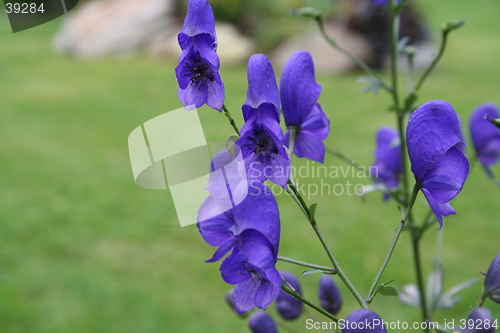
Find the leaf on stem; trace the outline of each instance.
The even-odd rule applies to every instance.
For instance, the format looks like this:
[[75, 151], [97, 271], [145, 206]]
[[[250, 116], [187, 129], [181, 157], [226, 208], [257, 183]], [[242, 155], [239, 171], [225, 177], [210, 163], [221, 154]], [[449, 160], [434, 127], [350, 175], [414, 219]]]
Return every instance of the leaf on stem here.
[[361, 76], [356, 79], [356, 82], [363, 82], [368, 83], [367, 85], [362, 88], [361, 92], [368, 92], [372, 91], [374, 94], [378, 94], [378, 93], [383, 86], [381, 81], [378, 79], [370, 77]]
[[315, 8], [311, 7], [305, 7], [294, 10], [292, 12], [293, 15], [304, 17], [307, 18], [312, 18], [317, 19], [321, 17], [321, 11]]
[[309, 206], [310, 218], [314, 220], [315, 219], [315, 215], [317, 207], [317, 203], [316, 202], [312, 204], [311, 204], [310, 208]]
[[303, 277], [314, 274], [318, 273], [327, 274], [332, 274], [332, 272], [327, 270], [315, 269], [311, 269], [313, 270], [308, 270], [303, 272], [301, 275], [301, 277]]

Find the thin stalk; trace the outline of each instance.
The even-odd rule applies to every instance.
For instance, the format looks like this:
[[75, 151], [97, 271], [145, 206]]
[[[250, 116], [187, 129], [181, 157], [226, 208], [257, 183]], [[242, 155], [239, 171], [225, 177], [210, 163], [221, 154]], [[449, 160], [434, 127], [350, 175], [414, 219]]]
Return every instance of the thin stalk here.
[[391, 69], [392, 89], [391, 91], [393, 96], [395, 109], [399, 114], [400, 110], [398, 87], [398, 67], [397, 69], [398, 61], [398, 50], [397, 48], [399, 32], [399, 25], [400, 17], [399, 12], [395, 13], [392, 9], [395, 5], [395, 0], [390, 0], [391, 15], [390, 16], [390, 29], [391, 51]]
[[294, 185], [290, 180], [288, 183], [290, 190], [286, 191], [294, 198], [294, 200], [298, 203], [314, 230], [330, 260], [336, 273], [342, 280], [347, 287], [358, 302], [360, 306], [364, 308], [369, 308], [366, 302], [345, 274], [341, 268], [332, 251], [328, 243], [324, 237], [319, 227], [316, 222], [316, 220], [312, 217], [309, 209], [302, 197]]
[[316, 269], [322, 270], [329, 274], [336, 274], [335, 269], [331, 267], [318, 265], [309, 263], [307, 262], [301, 261], [294, 259], [281, 256], [278, 256], [278, 260], [285, 262], [292, 263], [297, 265], [306, 267]]
[[419, 91], [419, 90], [428, 76], [433, 70], [437, 64], [440, 60], [446, 48], [447, 40], [449, 32], [449, 30], [443, 30], [442, 33], [442, 39], [439, 51], [438, 53], [431, 64], [427, 69], [419, 80], [415, 87], [415, 91]]
[[283, 291], [284, 291], [305, 304], [329, 318], [334, 321], [338, 323], [339, 319], [320, 307], [316, 305], [292, 289], [284, 283], [283, 283], [281, 287]]
[[320, 32], [326, 41], [333, 47], [348, 58], [355, 64], [369, 75], [373, 77], [378, 80], [381, 84], [383, 88], [392, 93], [393, 88], [391, 87], [372, 69], [360, 59], [353, 55], [343, 48], [337, 44], [335, 40], [327, 34], [326, 30], [325, 32], [323, 21], [321, 17], [317, 17], [316, 20], [320, 30]]
[[[428, 311], [426, 298], [425, 291], [425, 287], [423, 277], [419, 247], [419, 242], [420, 238], [414, 229], [412, 232], [412, 240], [414, 261], [416, 273], [417, 280], [417, 284], [419, 291], [422, 313], [422, 317], [423, 321], [430, 321], [430, 316]], [[425, 332], [429, 332], [429, 329], [426, 329]]]
[[384, 261], [381, 266], [372, 284], [368, 293], [368, 302], [371, 302], [375, 289], [391, 257], [396, 245], [400, 235], [409, 216], [410, 216], [410, 212], [414, 204], [417, 197], [420, 186], [416, 183], [415, 183], [409, 203], [406, 209], [405, 215], [401, 218], [399, 226], [394, 237]]
[[238, 135], [239, 137], [240, 133], [239, 129], [237, 126], [229, 111], [225, 105], [224, 103], [223, 106], [222, 106], [224, 114], [228, 119], [231, 125]]

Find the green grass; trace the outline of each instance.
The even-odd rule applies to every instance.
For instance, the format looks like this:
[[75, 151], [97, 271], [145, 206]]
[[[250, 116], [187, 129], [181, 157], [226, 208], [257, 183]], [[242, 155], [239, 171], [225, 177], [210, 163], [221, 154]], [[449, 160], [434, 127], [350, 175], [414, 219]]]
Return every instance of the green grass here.
[[[140, 57], [129, 59], [110, 58], [86, 62], [77, 61], [52, 53], [50, 40], [58, 22], [16, 34], [9, 33], [5, 20], [0, 23], [0, 98], [0, 332], [245, 332], [246, 323], [233, 315], [224, 302], [223, 295], [230, 288], [220, 278], [217, 264], [202, 263], [214, 250], [203, 242], [194, 226], [179, 228], [169, 191], [143, 190], [134, 184], [128, 156], [127, 139], [129, 133], [141, 123], [179, 106], [173, 69], [175, 65]], [[498, 15], [500, 3], [490, 0], [479, 5], [472, 1], [426, 0], [421, 2], [433, 29], [449, 19], [467, 19], [467, 25], [451, 35], [447, 55], [423, 88], [420, 101], [443, 99], [449, 101], [461, 116], [465, 127], [472, 108], [485, 101], [500, 103]], [[398, 212], [393, 202], [381, 204], [380, 195], [371, 193], [364, 202], [353, 196], [316, 196], [309, 201], [318, 201], [317, 219], [345, 270], [364, 295], [386, 252], [398, 222]], [[476, 164], [463, 191], [453, 204], [458, 214], [446, 219], [442, 258], [446, 269], [446, 289], [471, 277], [480, 277], [499, 250], [498, 202], [499, 188], [487, 180], [480, 167]], [[368, 165], [372, 162], [373, 139], [378, 125], [395, 124], [393, 115], [386, 110], [390, 100], [386, 94], [374, 95], [362, 94], [353, 74], [331, 76], [317, 75], [323, 87], [321, 102], [331, 121], [331, 134], [326, 144], [340, 149], [361, 164]], [[291, 199], [283, 195], [278, 198], [282, 220], [281, 255], [327, 265], [328, 261], [311, 229]], [[414, 281], [408, 235], [404, 233], [383, 279], [399, 278], [395, 285], [400, 286]], [[227, 104], [241, 125], [239, 111], [246, 92], [246, 69], [222, 67], [222, 73], [227, 89]], [[372, 307], [386, 320], [418, 321], [420, 316], [417, 310], [401, 306], [396, 298], [378, 297]], [[205, 107], [199, 111], [208, 141], [223, 141], [232, 131], [223, 115]], [[433, 318], [439, 321], [464, 318], [482, 288], [480, 283], [461, 293], [463, 301], [452, 310], [441, 310]], [[430, 272], [438, 232], [432, 227], [422, 245], [425, 272]], [[314, 275], [302, 280], [306, 296], [315, 301], [318, 276]], [[345, 302], [342, 317], [356, 307], [356, 302], [341, 285]], [[330, 184], [352, 182], [370, 183], [365, 179], [338, 178], [329, 180]], [[418, 218], [425, 214], [425, 202], [419, 197], [416, 214]], [[496, 319], [500, 317], [500, 306], [486, 302]], [[280, 262], [279, 267], [299, 274], [301, 269]], [[292, 325], [299, 332], [305, 331], [303, 317]], [[342, 162], [327, 155], [326, 164], [341, 166]]]

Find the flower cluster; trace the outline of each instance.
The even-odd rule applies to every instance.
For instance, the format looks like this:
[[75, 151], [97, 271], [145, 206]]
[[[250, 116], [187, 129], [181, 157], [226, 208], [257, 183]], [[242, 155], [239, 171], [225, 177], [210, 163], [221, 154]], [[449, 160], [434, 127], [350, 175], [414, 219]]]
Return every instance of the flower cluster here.
[[411, 163], [411, 169], [418, 185], [425, 196], [441, 227], [443, 224], [443, 217], [455, 213], [449, 201], [453, 199], [461, 190], [469, 172], [469, 163], [462, 150], [465, 144], [462, 135], [458, 118], [452, 106], [448, 102], [436, 100], [425, 103], [415, 110], [408, 123], [406, 136], [409, 156]]
[[215, 30], [215, 20], [214, 15], [208, 0], [190, 0], [188, 4], [188, 8], [184, 24], [181, 31], [178, 35], [178, 41], [182, 51], [179, 58], [179, 64], [175, 70], [179, 87], [178, 92], [178, 96], [183, 105], [187, 108], [194, 107], [198, 108], [205, 104], [219, 111], [222, 110], [225, 95], [223, 82], [218, 71], [220, 66], [218, 56], [216, 52], [217, 46], [217, 42]]

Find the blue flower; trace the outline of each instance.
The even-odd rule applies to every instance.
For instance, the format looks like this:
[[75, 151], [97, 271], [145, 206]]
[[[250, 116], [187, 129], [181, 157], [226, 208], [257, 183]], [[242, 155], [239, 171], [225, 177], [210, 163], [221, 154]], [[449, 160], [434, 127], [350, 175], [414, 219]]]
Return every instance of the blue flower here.
[[368, 309], [364, 309], [355, 310], [345, 317], [344, 322], [345, 327], [346, 328], [342, 329], [342, 333], [386, 333], [386, 331], [382, 325], [383, 321], [376, 313]]
[[178, 36], [178, 41], [182, 51], [179, 60], [179, 65], [175, 68], [176, 76], [179, 85], [178, 96], [180, 100], [185, 107], [189, 107], [193, 105], [198, 108], [205, 104], [221, 112], [225, 96], [224, 87], [219, 74], [219, 60], [216, 52], [217, 46], [217, 41], [215, 31], [215, 19], [208, 0], [190, 0], [188, 4], [188, 8], [184, 24], [181, 31]]
[[[303, 303], [281, 289], [276, 300], [276, 309], [279, 314], [283, 319], [287, 320], [291, 320], [295, 319], [300, 316], [302, 311]], [[292, 273], [285, 271], [281, 271], [280, 273], [285, 280], [293, 287], [298, 294], [302, 293], [300, 284], [298, 280]]]
[[[237, 313], [241, 314], [255, 307], [262, 309], [266, 309], [277, 297], [279, 293], [281, 285], [281, 277], [275, 266], [277, 259], [277, 253], [276, 249], [278, 244], [272, 244], [267, 237], [260, 232], [254, 229], [247, 229], [238, 234], [239, 245], [234, 248], [231, 254], [222, 263], [220, 269], [222, 277], [227, 283], [236, 285], [234, 289], [234, 300]], [[267, 221], [260, 220], [266, 224]]]
[[[399, 134], [396, 130], [390, 127], [381, 127], [378, 131], [376, 137], [376, 149], [374, 153], [375, 157], [375, 161], [371, 169], [377, 171], [372, 175], [375, 183], [381, 182], [389, 188], [393, 189], [397, 188], [399, 181], [399, 177], [402, 170], [401, 148]], [[386, 193], [383, 198], [386, 200], [390, 197]]]
[[264, 181], [268, 179], [281, 186], [286, 187], [290, 171], [290, 161], [283, 144], [283, 134], [279, 122], [279, 94], [272, 66], [265, 56], [259, 54], [251, 57], [248, 66], [248, 86], [247, 99], [242, 108], [245, 123], [241, 131], [241, 137], [235, 143], [240, 147], [245, 163], [248, 178]]
[[456, 213], [449, 203], [461, 190], [469, 172], [469, 162], [462, 151], [464, 144], [458, 118], [452, 106], [444, 101], [428, 101], [415, 110], [411, 117], [407, 127], [407, 143], [412, 172], [418, 185], [424, 194], [441, 227], [443, 223], [442, 217]]
[[472, 114], [470, 120], [470, 133], [472, 141], [477, 157], [483, 166], [487, 174], [490, 178], [494, 179], [494, 176], [490, 167], [496, 164], [500, 161], [500, 130], [493, 124], [485, 118], [485, 115], [491, 118], [500, 118], [500, 112], [497, 106], [492, 103], [484, 103], [477, 107], [475, 111]]
[[253, 333], [278, 333], [277, 328], [275, 323], [270, 315], [261, 311], [256, 312], [250, 317], [248, 325], [252, 332]]
[[493, 301], [500, 304], [500, 252], [494, 259], [490, 265], [485, 278], [484, 285], [484, 289], [483, 294], [488, 297]]
[[278, 123], [280, 119], [279, 108], [279, 94], [274, 71], [270, 62], [263, 54], [253, 54], [249, 60], [248, 65], [248, 84], [247, 99], [242, 108], [243, 116], [246, 123], [256, 119], [260, 122], [267, 122], [265, 118], [270, 117], [269, 122], [273, 120]]
[[342, 306], [343, 301], [341, 296], [340, 291], [330, 275], [323, 274], [320, 279], [319, 289], [318, 294], [320, 302], [321, 307], [328, 312], [335, 315], [339, 312]]
[[290, 147], [290, 131], [293, 130], [296, 134], [293, 151], [298, 157], [305, 157], [318, 162], [324, 162], [325, 146], [323, 142], [327, 137], [329, 133], [329, 127], [330, 121], [326, 116], [320, 105], [317, 101], [321, 92], [321, 86], [316, 82], [314, 74], [314, 64], [310, 54], [305, 51], [297, 51], [290, 58], [285, 65], [280, 83], [280, 94], [283, 113], [286, 125], [288, 129], [284, 138], [284, 142], [287, 147]]
[[[264, 185], [258, 181], [250, 181], [248, 185], [242, 182], [238, 187], [248, 186], [247, 191], [241, 192], [241, 188], [237, 188], [238, 196], [245, 195], [243, 200], [228, 210], [213, 216], [214, 206], [217, 207], [218, 200], [217, 195], [211, 194], [202, 205], [198, 213], [198, 221], [197, 226], [202, 236], [207, 243], [218, 248], [212, 257], [206, 260], [208, 262], [213, 262], [220, 259], [240, 243], [238, 235], [247, 229], [255, 229], [268, 239], [272, 246], [273, 253], [277, 256], [280, 233], [280, 220], [279, 213], [276, 201], [270, 190]], [[223, 178], [218, 182], [219, 190], [215, 184], [212, 184], [212, 193], [219, 193], [225, 191], [226, 185]]]
[[470, 313], [465, 324], [465, 328], [461, 333], [495, 333], [495, 327], [493, 318], [489, 310], [483, 307], [477, 307]]

